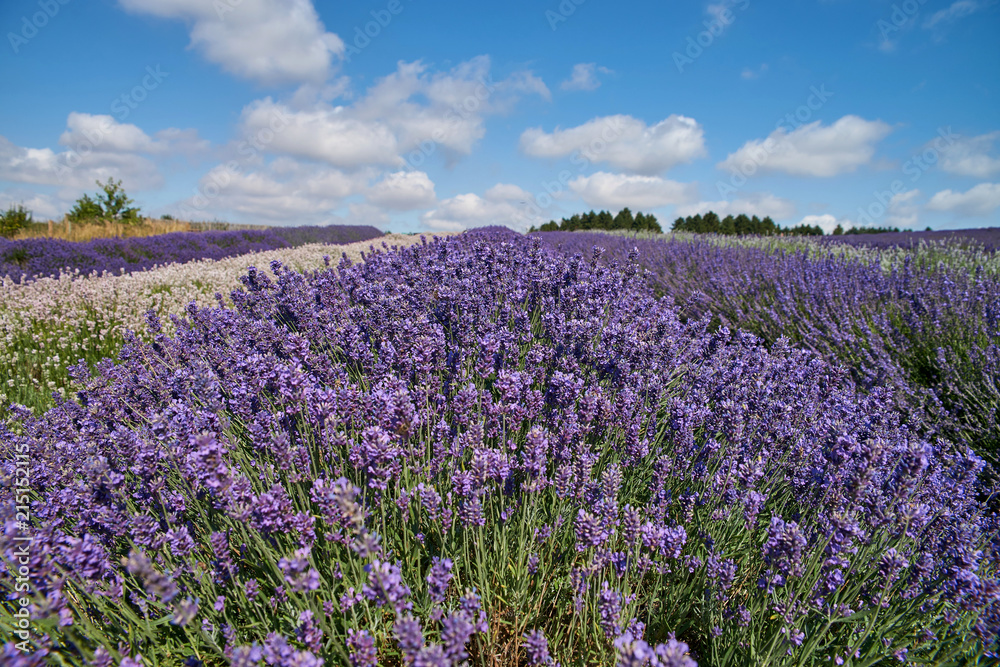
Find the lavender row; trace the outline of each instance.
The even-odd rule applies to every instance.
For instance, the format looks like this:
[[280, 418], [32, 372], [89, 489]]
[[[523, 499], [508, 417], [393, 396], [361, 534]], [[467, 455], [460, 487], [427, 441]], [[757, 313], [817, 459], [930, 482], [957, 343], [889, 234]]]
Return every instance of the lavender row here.
[[309, 243], [330, 243], [341, 244], [370, 240], [383, 235], [377, 228], [367, 226], [330, 226], [322, 227], [273, 228], [256, 230], [192, 232], [179, 232], [148, 237], [96, 239], [85, 243], [77, 243], [55, 239], [41, 238], [12, 241], [0, 238], [0, 280], [6, 277], [19, 281], [58, 275], [65, 270], [78, 271], [84, 274], [103, 273], [119, 274], [145, 270], [158, 265], [187, 262], [200, 259], [220, 259], [254, 252], [299, 246]]
[[[191, 308], [169, 337], [151, 315], [152, 344], [134, 342], [92, 377], [81, 367], [79, 402], [66, 402], [39, 418], [20, 410], [17, 422], [0, 431], [4, 571], [0, 586], [13, 593], [20, 537], [32, 537], [26, 561], [31, 593], [11, 594], [2, 603], [12, 614], [25, 596], [34, 658], [15, 653], [12, 625], [0, 623], [8, 664], [177, 664], [185, 655], [207, 664], [301, 666], [333, 665], [602, 664], [667, 666], [916, 663], [967, 664], [994, 651], [1000, 614], [994, 519], [980, 507], [982, 458], [920, 437], [904, 424], [879, 387], [861, 395], [840, 367], [780, 343], [768, 350], [749, 333], [708, 332], [708, 320], [682, 321], [671, 302], [653, 296], [634, 261], [605, 267], [598, 255], [564, 256], [517, 235], [487, 231], [371, 256], [365, 263], [303, 275], [272, 263], [271, 273], [251, 268], [228, 308]], [[18, 525], [14, 505], [30, 504], [30, 525]]]
[[922, 243], [934, 243], [941, 242], [980, 249], [989, 252], [1000, 251], [1000, 228], [990, 228], [912, 232], [895, 232], [834, 236], [823, 237], [821, 242], [828, 244], [844, 244], [877, 248], [913, 248]]
[[892, 401], [909, 415], [912, 425], [928, 436], [941, 435], [994, 457], [1000, 449], [1000, 282], [996, 278], [941, 269], [916, 270], [907, 262], [888, 273], [877, 265], [833, 255], [769, 252], [752, 248], [685, 241], [631, 239], [601, 235], [551, 233], [542, 236], [547, 243], [575, 253], [596, 245], [609, 249], [607, 257], [622, 260], [636, 247], [651, 284], [678, 304], [689, 317], [715, 316], [718, 323], [752, 332], [772, 343], [785, 336], [794, 344], [845, 364], [862, 390], [888, 385], [893, 391]]

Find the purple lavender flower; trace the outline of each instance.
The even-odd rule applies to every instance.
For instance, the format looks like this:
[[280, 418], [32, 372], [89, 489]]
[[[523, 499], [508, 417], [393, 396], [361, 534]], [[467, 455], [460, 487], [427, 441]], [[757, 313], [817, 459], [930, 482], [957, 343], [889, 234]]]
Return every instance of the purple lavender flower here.
[[576, 549], [584, 552], [587, 548], [600, 546], [609, 537], [609, 532], [603, 526], [600, 518], [583, 509], [580, 509], [577, 516], [576, 523], [576, 536], [577, 540]]
[[598, 609], [601, 627], [608, 639], [612, 639], [621, 633], [621, 616], [623, 597], [618, 591], [610, 588], [607, 582], [603, 582], [602, 590], [599, 595], [598, 604]]
[[258, 645], [254, 644], [250, 646], [243, 646], [233, 649], [230, 659], [230, 663], [231, 667], [257, 667], [262, 659], [264, 654], [262, 649]]
[[170, 602], [178, 594], [178, 588], [170, 577], [159, 572], [154, 569], [151, 562], [140, 552], [132, 551], [126, 563], [127, 570], [142, 582], [144, 588], [147, 592], [158, 596], [165, 602]]
[[170, 622], [175, 625], [181, 626], [185, 626], [195, 618], [199, 609], [198, 599], [187, 598], [174, 606], [172, 617]]
[[293, 591], [299, 592], [316, 591], [320, 585], [320, 579], [318, 571], [311, 564], [309, 558], [310, 548], [303, 548], [296, 551], [293, 558], [281, 558], [277, 564], [284, 575], [286, 581]]
[[375, 601], [378, 606], [389, 605], [398, 613], [412, 609], [412, 602], [408, 600], [411, 591], [404, 583], [402, 579], [400, 565], [383, 562], [377, 560], [364, 567], [369, 576], [368, 581], [363, 588], [364, 595], [370, 600]]
[[407, 614], [396, 619], [394, 628], [399, 648], [406, 664], [413, 664], [424, 645], [423, 629], [421, 623], [410, 614]]
[[426, 579], [428, 586], [428, 594], [433, 603], [439, 604], [443, 604], [445, 600], [449, 584], [453, 576], [452, 572], [453, 562], [447, 558], [442, 559], [435, 556]]
[[350, 651], [350, 659], [352, 667], [377, 667], [378, 663], [377, 656], [377, 651], [373, 637], [366, 630], [358, 631], [352, 628], [348, 630], [347, 645]]
[[289, 644], [286, 638], [276, 633], [270, 633], [265, 641], [263, 649], [263, 657], [266, 664], [276, 667], [323, 667], [324, 660], [308, 651], [297, 650]]
[[802, 575], [804, 566], [803, 557], [807, 541], [796, 522], [786, 522], [776, 516], [771, 519], [767, 540], [763, 548], [764, 561], [773, 568], [778, 574], [768, 585], [768, 591], [772, 590], [776, 586], [783, 585], [785, 578], [789, 576], [797, 577]]
[[542, 665], [549, 665], [554, 663], [549, 651], [549, 643], [542, 630], [537, 629], [524, 635], [522, 644], [527, 655], [529, 665], [535, 666]]

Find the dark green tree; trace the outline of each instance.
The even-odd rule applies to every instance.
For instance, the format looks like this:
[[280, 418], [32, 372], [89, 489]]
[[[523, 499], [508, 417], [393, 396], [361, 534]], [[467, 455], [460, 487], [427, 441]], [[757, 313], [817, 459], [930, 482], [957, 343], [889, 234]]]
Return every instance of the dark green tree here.
[[120, 182], [109, 177], [107, 183], [96, 182], [102, 191], [93, 198], [86, 194], [81, 197], [67, 215], [68, 219], [73, 222], [84, 222], [96, 220], [109, 220], [129, 224], [134, 224], [141, 221], [140, 209], [133, 206], [134, 201], [128, 198]]
[[12, 237], [18, 232], [33, 223], [32, 213], [22, 205], [19, 204], [15, 206], [11, 205], [6, 212], [0, 213], [0, 236], [8, 237]]

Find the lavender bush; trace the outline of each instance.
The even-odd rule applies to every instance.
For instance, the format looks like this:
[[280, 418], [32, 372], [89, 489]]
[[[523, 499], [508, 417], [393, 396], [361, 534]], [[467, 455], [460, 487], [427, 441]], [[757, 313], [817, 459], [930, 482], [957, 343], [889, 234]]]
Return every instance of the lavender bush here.
[[6, 277], [19, 281], [57, 275], [64, 270], [118, 274], [144, 270], [167, 263], [179, 263], [202, 259], [219, 259], [248, 253], [303, 245], [307, 243], [349, 243], [374, 239], [383, 234], [375, 228], [368, 226], [330, 226], [324, 227], [275, 228], [260, 230], [189, 232], [180, 232], [147, 237], [97, 239], [82, 244], [56, 239], [40, 238], [11, 241], [0, 238], [0, 280]]
[[[38, 419], [25, 412], [0, 432], [4, 481], [0, 489], [8, 612], [29, 594], [31, 658], [18, 653], [13, 615], [0, 618], [8, 664], [405, 665], [634, 665], [969, 664], [995, 649], [1000, 593], [995, 552], [996, 520], [977, 503], [982, 459], [940, 441], [919, 438], [890, 407], [886, 389], [859, 394], [843, 369], [779, 340], [769, 351], [749, 333], [707, 332], [707, 320], [682, 322], [669, 300], [654, 297], [635, 264], [602, 266], [599, 252], [563, 257], [517, 235], [485, 232], [372, 256], [363, 264], [303, 275], [273, 263], [273, 277], [251, 268], [230, 308], [190, 309], [172, 337], [159, 333], [150, 345], [135, 341], [91, 378], [82, 367], [79, 402], [65, 402]], [[30, 531], [30, 592], [15, 592], [18, 536]], [[14, 498], [17, 455], [31, 452], [28, 498]], [[14, 506], [30, 503], [30, 526], [18, 526]]]
[[944, 268], [916, 270], [905, 258], [900, 268], [885, 272], [878, 264], [827, 254], [788, 253], [686, 241], [641, 240], [603, 235], [552, 233], [540, 235], [548, 244], [561, 245], [569, 253], [597, 244], [608, 249], [608, 257], [622, 260], [637, 247], [652, 286], [670, 297], [691, 317], [714, 316], [720, 324], [749, 331], [772, 343], [785, 336], [794, 344], [847, 365], [863, 391], [889, 385], [893, 391], [891, 400], [908, 414], [911, 425], [927, 435], [941, 435], [993, 457], [1000, 451], [1000, 280], [978, 273], [969, 274]]

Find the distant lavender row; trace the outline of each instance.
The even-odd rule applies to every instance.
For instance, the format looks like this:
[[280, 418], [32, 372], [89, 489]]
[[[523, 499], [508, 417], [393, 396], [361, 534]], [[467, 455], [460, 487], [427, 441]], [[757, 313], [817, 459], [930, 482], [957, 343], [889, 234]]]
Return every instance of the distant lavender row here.
[[383, 234], [372, 226], [316, 226], [233, 231], [181, 232], [148, 237], [99, 239], [84, 243], [42, 238], [11, 241], [0, 239], [0, 278], [9, 277], [15, 280], [24, 280], [57, 275], [64, 269], [77, 270], [84, 274], [109, 272], [114, 274], [129, 273], [169, 263], [180, 263], [202, 259], [220, 259], [255, 252], [300, 246], [309, 243], [350, 243], [375, 239]]
[[901, 269], [885, 272], [876, 264], [830, 255], [773, 252], [747, 247], [721, 247], [709, 241], [646, 240], [597, 234], [551, 232], [539, 235], [548, 243], [572, 254], [589, 255], [594, 245], [608, 249], [606, 259], [624, 262], [635, 247], [656, 291], [671, 296], [690, 318], [711, 314], [723, 325], [747, 330], [771, 342], [787, 336], [795, 345], [816, 351], [828, 359], [836, 359], [850, 368], [857, 383], [866, 389], [887, 385], [894, 389], [896, 402], [925, 435], [942, 435], [988, 454], [1000, 453], [1000, 280], [986, 276], [946, 270], [916, 269], [906, 261]]
[[995, 252], [1000, 249], [1000, 228], [982, 228], [947, 231], [906, 232], [873, 234], [864, 234], [822, 237], [822, 242], [830, 244], [848, 244], [854, 246], [865, 246], [879, 248], [904, 248], [915, 247], [922, 242], [945, 242], [968, 246], [981, 246], [984, 251]]

